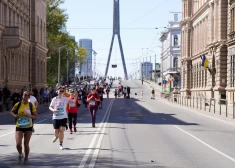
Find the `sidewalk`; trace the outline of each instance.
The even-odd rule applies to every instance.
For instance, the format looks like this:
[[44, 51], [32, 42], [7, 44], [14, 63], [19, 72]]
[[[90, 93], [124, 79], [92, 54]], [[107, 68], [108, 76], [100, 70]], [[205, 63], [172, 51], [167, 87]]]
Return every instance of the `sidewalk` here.
[[[235, 103], [233, 107], [233, 105], [220, 104], [218, 100], [213, 101], [215, 100], [210, 101], [210, 99], [208, 99], [200, 97], [187, 97], [179, 95], [173, 96], [174, 95], [169, 95], [171, 96], [166, 98], [162, 97], [163, 100], [168, 102], [173, 105], [173, 104], [182, 108], [186, 108], [191, 110], [195, 112], [201, 113], [209, 116], [227, 121], [233, 124], [235, 124]], [[151, 81], [144, 81], [144, 85], [150, 88], [150, 89], [154, 88], [156, 92], [159, 96], [163, 96], [161, 94], [161, 86], [158, 85]]]

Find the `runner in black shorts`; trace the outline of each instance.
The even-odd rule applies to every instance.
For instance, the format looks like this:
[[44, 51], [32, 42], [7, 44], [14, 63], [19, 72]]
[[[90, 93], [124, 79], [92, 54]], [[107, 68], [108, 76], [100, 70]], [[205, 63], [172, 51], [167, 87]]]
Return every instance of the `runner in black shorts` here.
[[104, 93], [105, 95], [104, 89], [101, 87], [100, 86], [97, 92], [98, 93], [100, 98], [99, 109], [102, 109], [103, 95]]

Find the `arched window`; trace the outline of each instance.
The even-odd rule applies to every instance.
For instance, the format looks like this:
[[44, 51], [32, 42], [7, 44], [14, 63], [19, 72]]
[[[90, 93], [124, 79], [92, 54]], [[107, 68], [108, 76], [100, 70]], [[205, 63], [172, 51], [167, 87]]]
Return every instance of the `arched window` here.
[[178, 57], [174, 57], [173, 66], [175, 69], [175, 71], [177, 71], [178, 65]]
[[174, 35], [174, 46], [178, 46], [178, 35]]

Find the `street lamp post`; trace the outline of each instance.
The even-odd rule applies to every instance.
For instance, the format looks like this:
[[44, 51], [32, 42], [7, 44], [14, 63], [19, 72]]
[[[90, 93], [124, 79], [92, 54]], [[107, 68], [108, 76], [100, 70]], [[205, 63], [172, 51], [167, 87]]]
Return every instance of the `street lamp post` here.
[[63, 46], [59, 48], [59, 53], [58, 66], [58, 84], [60, 84], [60, 64], [61, 60], [60, 53], [61, 49], [67, 46], [67, 45]]

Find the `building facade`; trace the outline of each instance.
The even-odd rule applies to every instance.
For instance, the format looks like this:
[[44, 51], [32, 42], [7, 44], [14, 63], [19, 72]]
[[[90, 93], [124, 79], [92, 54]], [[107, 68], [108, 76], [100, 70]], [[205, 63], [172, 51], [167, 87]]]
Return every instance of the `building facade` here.
[[[183, 13], [181, 25], [182, 29], [182, 49], [181, 72], [181, 78], [182, 82], [181, 89], [181, 93], [184, 95], [198, 96], [210, 98], [226, 98], [227, 76], [227, 48], [226, 44], [227, 38], [227, 18], [228, 0], [200, 0], [196, 1], [190, 0], [182, 0], [183, 9]], [[201, 66], [201, 56], [205, 54], [209, 62], [209, 69], [204, 70]]]
[[47, 52], [46, 43], [46, 0], [39, 0], [35, 1], [27, 0], [22, 1], [12, 0], [0, 0], [0, 66], [0, 88], [7, 86], [12, 90], [16, 88], [20, 89], [24, 87], [30, 88], [33, 87], [42, 87], [46, 85], [46, 56]]
[[228, 50], [228, 56], [227, 58], [228, 62], [227, 67], [227, 85], [226, 89], [227, 93], [227, 98], [230, 104], [231, 103], [235, 101], [235, 0], [229, 0], [228, 7], [228, 38], [227, 42]]
[[152, 77], [153, 65], [151, 62], [142, 62], [144, 63], [140, 63], [139, 68], [139, 73], [140, 71], [139, 75], [139, 79], [142, 79], [142, 77], [145, 79], [150, 79]]
[[91, 76], [92, 74], [92, 50], [93, 52], [92, 47], [92, 40], [90, 39], [80, 39], [79, 42], [79, 47], [85, 48], [88, 53], [89, 54], [85, 57], [85, 61], [83, 65], [82, 63], [80, 66], [80, 73], [83, 77], [84, 74], [84, 76], [88, 75], [86, 76]]
[[174, 16], [174, 21], [170, 21], [168, 27], [161, 35], [160, 40], [162, 44], [161, 49], [162, 47], [161, 60], [161, 65], [162, 87], [162, 91], [165, 92], [171, 92], [175, 86], [180, 87], [181, 83], [180, 78], [181, 80], [180, 74], [180, 70], [181, 50], [181, 30], [180, 23], [178, 20], [178, 16], [176, 13]]

